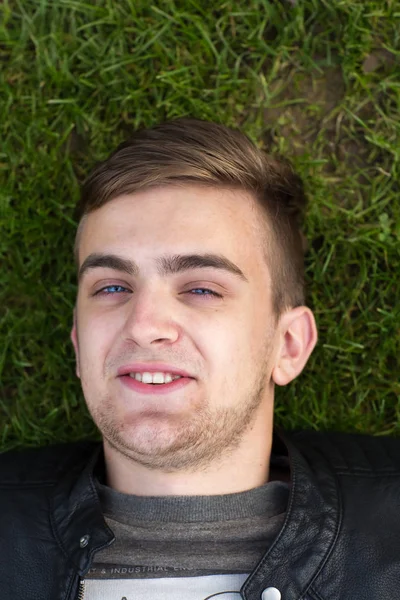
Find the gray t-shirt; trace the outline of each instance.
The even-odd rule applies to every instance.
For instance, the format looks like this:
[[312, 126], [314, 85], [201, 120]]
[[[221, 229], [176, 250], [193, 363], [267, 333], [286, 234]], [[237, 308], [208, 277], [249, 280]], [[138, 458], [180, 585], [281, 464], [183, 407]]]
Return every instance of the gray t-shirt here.
[[216, 595], [223, 600], [240, 598], [239, 590], [278, 533], [284, 521], [290, 485], [283, 481], [272, 481], [251, 490], [232, 494], [209, 496], [184, 496], [144, 497], [120, 493], [97, 482], [99, 496], [106, 522], [114, 533], [116, 540], [111, 546], [98, 552], [84, 583], [84, 600], [158, 600], [202, 600]]

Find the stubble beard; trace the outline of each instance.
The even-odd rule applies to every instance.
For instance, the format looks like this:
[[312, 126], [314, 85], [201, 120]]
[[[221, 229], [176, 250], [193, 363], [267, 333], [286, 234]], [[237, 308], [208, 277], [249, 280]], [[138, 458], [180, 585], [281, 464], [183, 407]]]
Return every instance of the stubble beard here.
[[[265, 391], [268, 382], [264, 368], [262, 368], [251, 388], [243, 392], [243, 397], [239, 399], [235, 406], [211, 408], [207, 402], [192, 413], [190, 419], [168, 417], [169, 423], [167, 432], [163, 431], [156, 425], [153, 431], [148, 427], [144, 446], [139, 439], [143, 436], [143, 429], [135, 436], [135, 427], [128, 428], [115, 422], [113, 403], [111, 397], [105, 397], [91, 410], [92, 416], [104, 439], [115, 451], [151, 470], [167, 472], [192, 472], [206, 469], [212, 463], [229, 457], [240, 444], [244, 435], [257, 416], [259, 408], [264, 399]], [[157, 415], [146, 417], [157, 420]], [[171, 418], [174, 421], [171, 428]]]

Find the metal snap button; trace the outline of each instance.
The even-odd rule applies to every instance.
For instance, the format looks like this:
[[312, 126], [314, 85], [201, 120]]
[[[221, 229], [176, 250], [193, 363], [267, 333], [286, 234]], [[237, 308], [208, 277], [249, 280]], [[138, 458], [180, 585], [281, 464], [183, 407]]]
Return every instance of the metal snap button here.
[[264, 589], [261, 595], [261, 600], [281, 600], [281, 594], [279, 590], [277, 588], [273, 587], [269, 587], [265, 589]]
[[88, 544], [90, 539], [90, 536], [87, 534], [80, 538], [80, 546], [81, 548], [85, 548]]

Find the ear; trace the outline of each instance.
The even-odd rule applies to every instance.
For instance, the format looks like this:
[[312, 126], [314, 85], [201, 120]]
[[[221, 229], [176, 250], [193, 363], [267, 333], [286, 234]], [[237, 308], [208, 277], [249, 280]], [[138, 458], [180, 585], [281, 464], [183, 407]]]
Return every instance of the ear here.
[[75, 351], [76, 363], [76, 374], [78, 378], [80, 378], [79, 359], [79, 347], [77, 333], [77, 320], [76, 307], [74, 308], [73, 317], [73, 325], [70, 336]]
[[280, 350], [276, 358], [275, 365], [272, 371], [272, 379], [278, 385], [282, 386], [286, 385], [301, 373], [306, 363], [318, 340], [318, 334], [314, 316], [311, 310], [305, 306], [301, 306], [290, 310], [282, 316], [279, 327], [281, 330], [282, 341]]

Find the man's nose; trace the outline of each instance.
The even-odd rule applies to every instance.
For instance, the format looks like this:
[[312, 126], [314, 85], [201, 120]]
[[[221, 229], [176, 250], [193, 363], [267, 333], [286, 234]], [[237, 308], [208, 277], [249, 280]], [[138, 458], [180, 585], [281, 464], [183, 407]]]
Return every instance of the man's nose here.
[[133, 292], [134, 296], [128, 304], [128, 311], [124, 328], [125, 338], [135, 342], [140, 346], [144, 347], [156, 343], [173, 343], [178, 339], [180, 328], [177, 322], [176, 302], [164, 291], [155, 288]]

